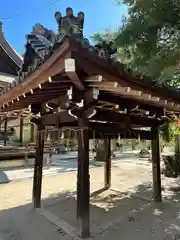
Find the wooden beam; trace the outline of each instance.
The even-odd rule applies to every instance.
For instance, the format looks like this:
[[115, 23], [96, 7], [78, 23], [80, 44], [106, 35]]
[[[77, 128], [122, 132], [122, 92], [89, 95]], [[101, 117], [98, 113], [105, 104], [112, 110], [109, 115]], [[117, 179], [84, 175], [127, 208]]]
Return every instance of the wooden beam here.
[[59, 112], [55, 114], [48, 114], [41, 117], [41, 120], [44, 126], [51, 126], [56, 125], [57, 121], [58, 122], [62, 124], [63, 123], [67, 123], [65, 124], [70, 123], [75, 121], [78, 120], [73, 117], [74, 116], [69, 115], [68, 111], [61, 111], [63, 112]]
[[[107, 85], [106, 81], [101, 83], [92, 83], [88, 85], [91, 87], [95, 87], [101, 91], [108, 92], [121, 96], [125, 97], [123, 98], [128, 98], [132, 100], [143, 102], [144, 102], [147, 104], [154, 106], [164, 107], [169, 108], [167, 107], [172, 108], [178, 110], [177, 108], [177, 104], [174, 103], [176, 102], [172, 102], [167, 105], [164, 101], [164, 100], [161, 101], [160, 97], [156, 96], [152, 96], [151, 94], [147, 93], [144, 94], [142, 89], [142, 91], [140, 91], [141, 87], [139, 85], [139, 89], [138, 91], [138, 87], [135, 89], [129, 87], [125, 87], [118, 85], [116, 88], [116, 84], [114, 87], [110, 81]], [[143, 90], [145, 91], [144, 92], [148, 92], [148, 90]]]
[[[140, 130], [135, 130], [130, 128], [129, 129], [127, 125], [123, 125], [120, 123], [98, 123], [90, 122], [89, 127], [96, 132], [99, 133], [98, 132], [102, 133], [107, 136], [114, 138], [117, 138], [120, 134], [122, 139], [139, 139], [139, 137], [142, 139], [150, 140], [152, 139], [152, 135], [150, 131]], [[90, 139], [92, 136], [92, 134], [90, 134]], [[97, 138], [98, 136], [98, 134], [97, 133]]]
[[105, 188], [107, 189], [111, 187], [111, 139], [110, 137], [106, 137], [105, 139], [104, 137], [104, 142], [105, 158], [105, 164], [104, 168], [105, 172]]
[[44, 126], [40, 125], [38, 125], [38, 128], [36, 140], [36, 153], [34, 169], [33, 189], [33, 200], [34, 208], [40, 208], [41, 206], [41, 196], [42, 178], [43, 161], [44, 143]]
[[[126, 118], [124, 121], [122, 120], [123, 125], [118, 123], [120, 123], [120, 121], [115, 123], [106, 123], [90, 122], [89, 125], [90, 129], [90, 133], [89, 137], [93, 139], [93, 135], [91, 132], [91, 130], [95, 130], [97, 132], [96, 136], [97, 138], [101, 138], [100, 133], [98, 136], [98, 132], [100, 132], [106, 135], [107, 136], [116, 137], [114, 138], [118, 137], [118, 134], [121, 134], [121, 138], [138, 139], [138, 138], [150, 140], [152, 139], [151, 131], [137, 130], [130, 129], [128, 125], [126, 125]], [[68, 111], [64, 111], [54, 114], [50, 114], [42, 116], [40, 119], [44, 126], [55, 126], [59, 128], [60, 127], [72, 127], [77, 128], [78, 126], [77, 119], [76, 119], [68, 114]], [[57, 126], [57, 123], [59, 123], [59, 126]], [[153, 120], [152, 123], [154, 123]]]
[[163, 201], [162, 200], [161, 185], [161, 179], [160, 162], [160, 154], [159, 139], [159, 135], [158, 126], [153, 126], [152, 129], [152, 162], [153, 180], [153, 193], [154, 201], [159, 202]]
[[113, 111], [99, 110], [98, 110], [96, 115], [93, 118], [93, 120], [105, 121], [110, 122], [124, 122], [128, 124], [133, 124], [138, 126], [139, 125], [146, 127], [150, 127], [155, 124], [162, 124], [162, 122], [155, 119], [143, 118], [138, 117], [140, 116], [136, 116], [128, 114], [124, 114]]
[[[97, 74], [101, 75], [105, 79], [112, 82], [116, 82], [122, 86], [125, 87], [130, 87], [136, 91], [140, 91], [144, 94], [147, 94], [154, 95], [154, 94], [161, 99], [166, 99], [169, 101], [173, 99], [178, 103], [180, 102], [180, 98], [179, 97], [178, 92], [177, 92], [170, 90], [166, 88], [162, 88], [154, 86], [155, 85], [152, 81], [147, 83], [139, 78], [132, 78], [134, 77], [128, 75], [126, 71], [117, 63], [117, 67], [113, 66], [103, 59], [102, 59], [98, 57], [91, 56], [93, 55], [89, 53], [79, 46], [77, 51], [73, 51], [73, 55], [72, 55], [76, 60], [79, 66], [87, 73], [90, 75], [97, 75]], [[150, 103], [156, 106], [167, 107], [161, 102], [155, 102], [157, 101]], [[173, 92], [174, 92], [174, 96], [173, 97]], [[173, 106], [174, 110], [176, 109]]]
[[60, 73], [64, 71], [65, 67], [64, 59], [65, 59], [69, 56], [70, 46], [68, 41], [65, 41], [58, 50], [34, 72], [26, 77], [25, 81], [23, 81], [19, 84], [11, 89], [11, 90], [0, 96], [0, 106], [1, 106], [7, 102], [8, 102], [15, 99], [20, 96], [24, 93], [26, 93], [30, 91], [30, 89], [34, 89], [38, 87], [39, 84], [42, 84], [48, 81], [49, 76], [53, 76]]
[[88, 82], [102, 82], [103, 78], [101, 75], [94, 75], [90, 76], [86, 79], [83, 81]]
[[159, 110], [159, 107], [151, 106], [150, 105], [138, 100], [134, 100], [126, 98], [124, 98], [118, 95], [102, 92], [100, 90], [99, 96], [99, 100], [101, 100], [110, 104], [118, 104], [120, 108], [125, 108], [132, 109], [137, 107], [138, 105], [138, 109], [142, 109], [147, 111], [151, 111], [155, 112]]

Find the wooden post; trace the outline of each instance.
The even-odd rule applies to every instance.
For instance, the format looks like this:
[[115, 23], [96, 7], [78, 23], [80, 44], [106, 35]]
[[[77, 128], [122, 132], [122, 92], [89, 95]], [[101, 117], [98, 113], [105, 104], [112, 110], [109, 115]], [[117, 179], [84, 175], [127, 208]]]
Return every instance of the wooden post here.
[[4, 146], [6, 146], [7, 142], [7, 124], [8, 120], [6, 116], [5, 118], [4, 121]]
[[89, 139], [88, 124], [88, 120], [84, 118], [85, 119], [81, 118], [79, 120], [79, 125], [80, 129], [78, 135], [78, 163], [77, 184], [77, 219], [81, 236], [84, 238], [85, 237], [89, 237], [90, 232], [89, 227], [90, 229], [89, 212], [89, 206], [90, 192], [89, 161]]
[[23, 121], [24, 123], [23, 118], [21, 115], [20, 120], [20, 127], [19, 138], [20, 146], [24, 145], [23, 144]]
[[112, 138], [108, 137], [104, 139], [104, 143], [105, 159], [105, 169], [104, 167], [105, 173], [105, 188], [107, 188], [107, 189], [111, 187], [111, 139]]
[[38, 129], [36, 139], [36, 153], [34, 169], [33, 189], [33, 198], [34, 208], [40, 208], [41, 206], [41, 196], [42, 178], [43, 161], [44, 143], [44, 127], [40, 125], [38, 125]]
[[161, 187], [161, 180], [160, 163], [160, 154], [159, 139], [159, 135], [158, 126], [153, 126], [151, 130], [152, 132], [152, 162], [153, 180], [153, 193], [154, 201], [159, 202], [163, 201], [162, 200]]

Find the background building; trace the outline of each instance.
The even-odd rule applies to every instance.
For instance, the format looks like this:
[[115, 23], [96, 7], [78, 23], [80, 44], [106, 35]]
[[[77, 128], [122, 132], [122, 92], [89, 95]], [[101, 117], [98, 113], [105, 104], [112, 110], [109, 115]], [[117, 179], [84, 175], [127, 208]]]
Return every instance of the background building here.
[[[16, 77], [19, 69], [23, 60], [22, 56], [19, 55], [8, 42], [5, 37], [3, 31], [2, 26], [2, 22], [0, 22], [0, 91], [7, 87], [9, 83], [13, 83], [12, 82]], [[7, 129], [14, 128], [15, 130], [15, 134], [17, 135], [18, 139], [24, 142], [34, 141], [34, 134], [35, 130], [34, 128], [34, 124], [30, 123], [28, 119], [24, 119], [23, 122], [20, 118], [8, 119], [7, 117]], [[1, 131], [4, 131], [5, 122], [5, 118], [1, 116]]]

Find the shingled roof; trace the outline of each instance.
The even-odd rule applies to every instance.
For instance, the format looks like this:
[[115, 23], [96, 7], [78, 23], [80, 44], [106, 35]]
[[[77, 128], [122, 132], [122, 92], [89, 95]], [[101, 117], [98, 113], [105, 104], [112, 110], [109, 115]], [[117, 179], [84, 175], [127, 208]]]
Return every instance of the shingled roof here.
[[23, 59], [22, 56], [19, 55], [12, 47], [5, 38], [4, 35], [3, 31], [2, 30], [2, 22], [0, 22], [0, 46], [4, 51], [17, 66], [20, 66], [22, 62]]

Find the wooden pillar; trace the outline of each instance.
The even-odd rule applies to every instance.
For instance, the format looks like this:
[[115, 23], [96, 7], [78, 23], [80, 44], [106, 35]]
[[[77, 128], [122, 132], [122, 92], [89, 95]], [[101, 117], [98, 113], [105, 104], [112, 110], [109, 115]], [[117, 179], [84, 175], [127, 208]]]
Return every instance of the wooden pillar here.
[[111, 187], [111, 139], [112, 138], [108, 137], [104, 139], [104, 143], [105, 159], [105, 169], [104, 167], [105, 173], [105, 188], [107, 188], [107, 189]]
[[44, 127], [40, 125], [38, 125], [38, 127], [36, 139], [36, 154], [34, 167], [34, 171], [33, 188], [33, 198], [34, 208], [40, 208], [41, 206], [41, 196], [42, 178], [43, 161], [44, 143]]
[[24, 123], [23, 118], [21, 115], [20, 120], [20, 127], [19, 138], [20, 146], [24, 145], [23, 144], [23, 121]]
[[7, 142], [7, 125], [8, 121], [7, 117], [5, 117], [4, 122], [4, 146], [6, 146]]
[[84, 238], [85, 237], [89, 237], [89, 231], [90, 226], [89, 215], [89, 207], [90, 191], [90, 187], [89, 166], [89, 139], [88, 124], [88, 120], [82, 118], [78, 120], [80, 129], [78, 133], [78, 163], [77, 184], [77, 219], [81, 236]]
[[153, 126], [151, 132], [152, 130], [152, 162], [153, 180], [153, 193], [154, 201], [159, 202], [163, 201], [162, 200], [161, 187], [161, 180], [160, 163], [160, 152], [159, 139], [159, 135], [158, 126]]

